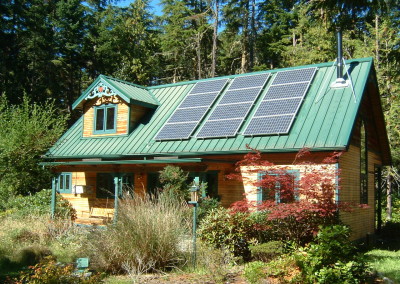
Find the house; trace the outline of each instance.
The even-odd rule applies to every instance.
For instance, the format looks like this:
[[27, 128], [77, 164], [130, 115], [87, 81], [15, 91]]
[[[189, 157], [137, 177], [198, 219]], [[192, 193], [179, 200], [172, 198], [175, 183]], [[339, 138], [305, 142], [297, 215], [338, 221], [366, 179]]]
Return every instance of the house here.
[[[57, 191], [70, 201], [77, 211], [78, 219], [92, 215], [113, 214], [112, 210], [119, 202], [113, 197], [125, 188], [133, 190], [133, 195], [156, 190], [158, 172], [167, 165], [178, 165], [190, 174], [191, 178], [208, 183], [207, 195], [220, 198], [222, 205], [227, 206], [234, 202], [242, 199], [245, 192], [251, 195], [251, 185], [227, 179], [226, 175], [234, 170], [235, 163], [248, 152], [247, 145], [258, 150], [276, 165], [290, 165], [299, 150], [306, 147], [313, 151], [314, 163], [321, 163], [324, 158], [334, 151], [345, 151], [334, 168], [341, 168], [341, 189], [340, 200], [361, 204], [368, 204], [368, 208], [341, 214], [342, 221], [352, 226], [354, 239], [359, 239], [375, 232], [375, 181], [380, 178], [380, 168], [391, 163], [390, 151], [372, 57], [346, 61], [343, 80], [337, 80], [335, 64], [327, 63], [229, 76], [149, 87], [144, 87], [106, 76], [100, 75], [83, 93], [73, 105], [73, 109], [82, 111], [82, 116], [59, 140], [46, 154], [46, 165], [51, 165], [58, 176], [53, 181], [53, 192]], [[254, 193], [250, 198], [257, 199], [260, 194]]]

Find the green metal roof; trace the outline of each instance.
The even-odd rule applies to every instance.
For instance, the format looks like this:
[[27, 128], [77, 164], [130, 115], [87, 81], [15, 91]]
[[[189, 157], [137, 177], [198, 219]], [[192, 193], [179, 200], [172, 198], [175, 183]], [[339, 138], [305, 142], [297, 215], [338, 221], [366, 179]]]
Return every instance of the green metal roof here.
[[[243, 130], [254, 113], [255, 106], [236, 137], [225, 138], [199, 139], [192, 137], [186, 140], [168, 141], [155, 141], [154, 137], [197, 81], [193, 81], [152, 87], [146, 89], [152, 93], [160, 105], [152, 115], [150, 120], [138, 125], [128, 136], [120, 136], [97, 138], [82, 138], [83, 117], [76, 122], [47, 153], [47, 157], [62, 158], [89, 158], [139, 156], [170, 155], [188, 156], [199, 155], [244, 153], [249, 152], [246, 145], [264, 152], [293, 152], [306, 147], [316, 151], [341, 150], [348, 148], [352, 131], [368, 79], [373, 71], [373, 58], [365, 58], [345, 62], [350, 68], [350, 72], [354, 87], [354, 95], [351, 87], [340, 89], [332, 89], [329, 84], [336, 79], [335, 68], [331, 62], [312, 66], [317, 67], [317, 71], [289, 133], [285, 135], [244, 136], [240, 134]], [[265, 71], [263, 72], [271, 74], [270, 83], [278, 71], [301, 68], [310, 66]], [[242, 75], [226, 76], [226, 78], [233, 78]], [[268, 85], [263, 92], [267, 91]], [[79, 104], [79, 100], [74, 104]]]
[[148, 88], [131, 83], [121, 80], [109, 77], [104, 75], [100, 75], [83, 93], [72, 106], [73, 109], [80, 108], [82, 107], [85, 100], [88, 96], [99, 83], [102, 83], [110, 88], [118, 95], [127, 102], [140, 105], [147, 107], [154, 108], [158, 107], [159, 103], [152, 93]]

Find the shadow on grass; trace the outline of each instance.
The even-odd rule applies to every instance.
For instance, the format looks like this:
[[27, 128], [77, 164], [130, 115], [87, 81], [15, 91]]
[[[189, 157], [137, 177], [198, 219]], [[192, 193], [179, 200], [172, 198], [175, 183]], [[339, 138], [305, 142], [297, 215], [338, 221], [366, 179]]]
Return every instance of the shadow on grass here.
[[375, 246], [376, 249], [380, 249], [392, 251], [396, 251], [400, 250], [400, 223], [391, 222], [387, 222], [382, 228], [382, 229], [381, 233], [377, 235], [377, 238]]

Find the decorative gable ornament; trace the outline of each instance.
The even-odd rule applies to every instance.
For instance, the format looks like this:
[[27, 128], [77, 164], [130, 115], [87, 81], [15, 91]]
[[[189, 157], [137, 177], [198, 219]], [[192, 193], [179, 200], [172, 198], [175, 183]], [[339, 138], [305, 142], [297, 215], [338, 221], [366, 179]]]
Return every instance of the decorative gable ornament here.
[[100, 98], [104, 96], [108, 97], [117, 96], [117, 95], [112, 89], [100, 82], [93, 90], [94, 91], [90, 92], [86, 98], [86, 100], [92, 99], [97, 97]]

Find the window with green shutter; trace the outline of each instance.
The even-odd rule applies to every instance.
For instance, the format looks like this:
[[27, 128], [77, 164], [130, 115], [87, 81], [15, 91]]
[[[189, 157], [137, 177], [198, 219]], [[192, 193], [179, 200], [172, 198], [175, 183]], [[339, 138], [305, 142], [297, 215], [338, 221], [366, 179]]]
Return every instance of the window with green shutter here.
[[61, 173], [58, 177], [58, 192], [61, 193], [72, 193], [72, 174], [70, 173]]

